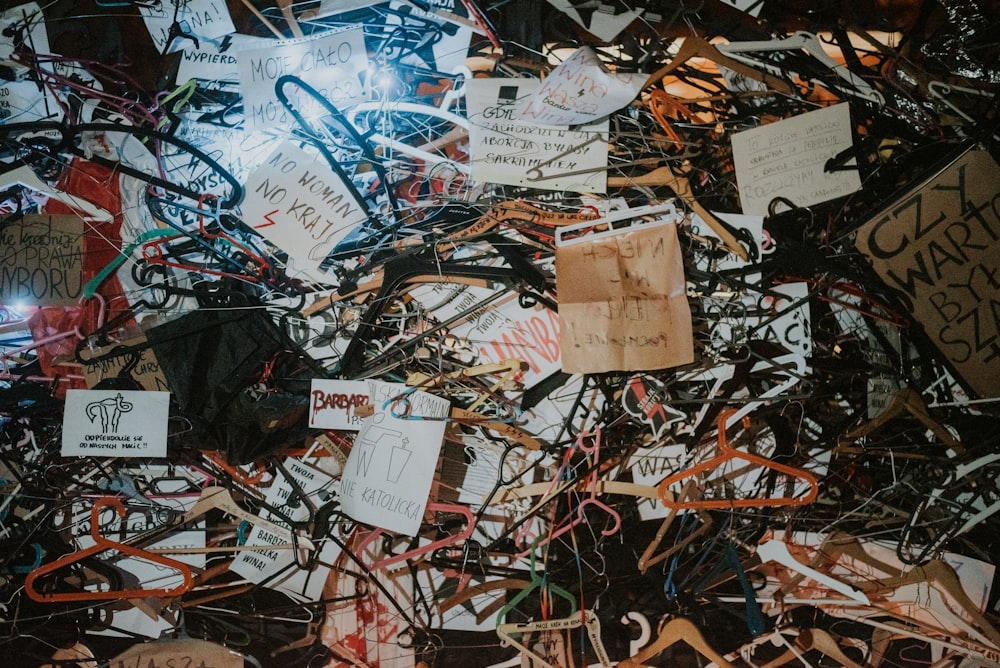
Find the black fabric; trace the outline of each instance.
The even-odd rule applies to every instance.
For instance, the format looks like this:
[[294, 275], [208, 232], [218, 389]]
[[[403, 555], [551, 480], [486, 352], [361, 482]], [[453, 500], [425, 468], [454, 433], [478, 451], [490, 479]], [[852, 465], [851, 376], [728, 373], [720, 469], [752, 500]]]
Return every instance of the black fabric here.
[[306, 434], [309, 384], [312, 378], [324, 376], [322, 369], [296, 347], [281, 331], [264, 310], [243, 310], [197, 311], [149, 330], [147, 337], [164, 372], [175, 405], [183, 414], [197, 419], [214, 443], [202, 443], [200, 447], [224, 450], [230, 463], [243, 464], [287, 446], [301, 444]]

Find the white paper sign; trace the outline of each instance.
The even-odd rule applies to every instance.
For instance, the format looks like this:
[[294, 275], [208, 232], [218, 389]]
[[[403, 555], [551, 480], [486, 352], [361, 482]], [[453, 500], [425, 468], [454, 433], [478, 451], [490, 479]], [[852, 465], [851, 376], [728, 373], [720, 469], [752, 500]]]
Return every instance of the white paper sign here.
[[235, 32], [235, 28], [228, 10], [225, 0], [174, 0], [169, 2], [161, 2], [150, 4], [138, 3], [139, 11], [158, 51], [172, 53], [195, 43], [192, 39], [171, 35], [170, 30], [176, 19], [182, 32], [196, 39], [201, 43]]
[[210, 81], [239, 82], [239, 63], [238, 54], [241, 50], [266, 47], [274, 42], [265, 38], [234, 33], [216, 41], [201, 41], [197, 46], [189, 41], [184, 43], [179, 64], [176, 80], [179, 85], [193, 78]]
[[347, 183], [326, 164], [321, 157], [306, 152], [290, 141], [285, 141], [278, 146], [267, 160], [247, 178], [246, 197], [242, 207], [244, 221], [287, 253], [293, 261], [293, 270], [312, 272], [316, 278], [322, 277], [318, 267], [330, 250], [356, 226], [367, 219], [367, 210], [359, 199], [352, 185]]
[[[38, 82], [27, 80], [22, 81], [0, 81], [0, 122], [25, 122], [45, 119], [61, 112], [52, 95], [47, 89], [40, 89]], [[13, 8], [0, 13], [0, 59], [9, 59], [18, 41], [23, 40], [24, 44], [36, 53], [48, 54], [50, 50], [44, 18], [39, 5], [34, 1]]]
[[[400, 384], [369, 381], [375, 413], [365, 423], [356, 438], [342, 477], [341, 496], [341, 509], [355, 520], [406, 535], [415, 536], [419, 530], [431, 487], [443, 439], [446, 423], [442, 418], [448, 415], [450, 405], [447, 400]], [[409, 417], [397, 417], [406, 410]], [[406, 403], [395, 400], [405, 396]]]
[[12, 8], [0, 13], [0, 59], [9, 59], [15, 47], [15, 39], [23, 39], [26, 46], [35, 52], [44, 54], [51, 53], [48, 41], [43, 14], [37, 2], [30, 2]]
[[551, 190], [602, 193], [606, 191], [606, 182], [608, 125], [607, 120], [575, 130], [543, 126], [521, 119], [520, 111], [541, 84], [537, 79], [477, 79], [466, 82], [466, 97], [470, 126], [471, 176], [478, 181]]
[[[241, 551], [233, 560], [230, 570], [255, 583], [261, 583], [305, 600], [314, 601], [319, 600], [329, 571], [328, 567], [321, 565], [334, 562], [340, 548], [332, 541], [325, 541], [316, 568], [310, 571], [299, 568], [295, 565], [294, 551], [290, 549], [262, 549]], [[316, 506], [323, 505], [335, 492], [335, 479], [319, 469], [288, 457], [283, 463], [284, 469], [304, 493]], [[309, 519], [309, 507], [300, 500], [297, 505], [289, 505], [293, 488], [282, 471], [269, 488], [265, 501], [268, 505], [281, 508], [292, 521]], [[288, 546], [288, 539], [276, 534], [264, 525], [255, 525], [245, 541], [248, 547], [276, 546]], [[265, 509], [261, 514], [263, 518], [285, 527], [280, 518]]]
[[[279, 102], [275, 92], [275, 82], [284, 75], [295, 76], [313, 88], [325, 99], [337, 106], [359, 102], [367, 99], [367, 93], [361, 77], [368, 71], [368, 60], [361, 27], [331, 32], [305, 39], [272, 43], [268, 47], [248, 49], [239, 52], [239, 70], [247, 130], [265, 129], [276, 125], [286, 127], [294, 124], [294, 119]], [[324, 113], [323, 108], [308, 96], [297, 93], [292, 86], [285, 86], [284, 91], [294, 108], [306, 117]]]
[[66, 456], [132, 457], [166, 457], [166, 450], [170, 392], [159, 392], [114, 390], [67, 390], [65, 405], [61, 455]]
[[[437, 14], [418, 8], [414, 3], [405, 1], [390, 3], [390, 11], [386, 17], [388, 26], [398, 24], [412, 27], [415, 23], [418, 27], [428, 21], [441, 25], [440, 37], [430, 41], [430, 45], [425, 45], [412, 55], [404, 56], [404, 62], [418, 66], [423, 65], [440, 72], [458, 72], [465, 66], [473, 31], [470, 27], [447, 21]], [[427, 4], [435, 10], [448, 13], [468, 20], [466, 6], [459, 0], [436, 0]], [[419, 28], [415, 35], [420, 35]]]
[[734, 134], [732, 138], [733, 153], [743, 213], [767, 216], [769, 203], [776, 197], [784, 197], [800, 208], [809, 206], [850, 194], [861, 188], [859, 172], [855, 169], [825, 172], [826, 161], [852, 145], [852, 127], [849, 104], [842, 103]]
[[371, 403], [367, 381], [334, 380], [328, 379], [313, 379], [311, 385], [309, 416], [309, 428], [351, 430], [356, 431], [360, 429], [364, 419], [355, 415], [355, 409], [360, 406], [365, 406]]
[[628, 73], [616, 74], [607, 71], [591, 48], [585, 46], [577, 49], [571, 56], [556, 67], [543, 81], [537, 91], [528, 98], [527, 105], [520, 110], [520, 120], [545, 125], [580, 125], [596, 121], [629, 104], [640, 91], [648, 76], [642, 74]]

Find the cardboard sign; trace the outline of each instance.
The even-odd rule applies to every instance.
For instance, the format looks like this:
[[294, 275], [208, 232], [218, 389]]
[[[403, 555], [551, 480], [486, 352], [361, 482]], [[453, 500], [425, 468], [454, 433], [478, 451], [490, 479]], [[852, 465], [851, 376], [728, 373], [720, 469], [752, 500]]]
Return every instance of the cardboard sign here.
[[646, 80], [646, 75], [631, 73], [616, 74], [606, 70], [591, 47], [580, 47], [567, 59], [558, 65], [544, 80], [520, 112], [520, 120], [547, 125], [579, 125], [596, 121], [627, 105], [636, 97]]
[[855, 246], [866, 256], [885, 283], [909, 302], [913, 316], [968, 386], [981, 397], [1000, 397], [1000, 301], [997, 297], [1000, 279], [1000, 165], [985, 151], [971, 150], [876, 215], [857, 231]]
[[83, 248], [84, 222], [76, 215], [32, 215], [25, 215], [20, 225], [9, 225], [0, 230], [0, 303], [51, 306], [72, 306], [77, 304], [82, 294]]
[[[139, 357], [126, 377], [140, 384], [143, 390], [154, 391], [169, 391], [167, 381], [154, 352], [151, 347], [144, 347], [136, 353]], [[87, 388], [92, 389], [103, 381], [117, 378], [126, 367], [133, 362], [132, 354], [121, 354], [83, 366]], [[90, 356], [101, 357], [112, 352], [114, 348], [123, 345], [129, 348], [140, 346], [148, 341], [143, 335], [110, 346], [87, 352]]]
[[110, 666], [117, 668], [177, 668], [181, 667], [200, 668], [241, 668], [245, 665], [243, 656], [232, 651], [225, 647], [208, 641], [191, 638], [157, 640], [153, 642], [137, 644], [110, 660]]
[[[317, 90], [321, 96], [336, 106], [367, 100], [368, 94], [362, 80], [368, 69], [368, 60], [361, 27], [331, 32], [304, 39], [273, 43], [267, 47], [247, 49], [239, 52], [239, 70], [247, 131], [277, 126], [288, 127], [294, 123], [294, 119], [279, 102], [275, 92], [275, 82], [284, 75], [295, 76]], [[290, 85], [285, 92], [294, 108], [306, 117], [324, 113], [321, 107], [306, 96], [299, 96]]]
[[551, 190], [604, 193], [606, 188], [608, 122], [604, 121], [574, 130], [546, 127], [521, 119], [520, 112], [542, 83], [532, 79], [476, 79], [466, 82], [466, 98], [469, 120], [471, 171], [472, 178], [478, 181]]
[[673, 222], [660, 221], [565, 242], [556, 247], [556, 271], [563, 370], [570, 373], [595, 373], [618, 370], [649, 370], [680, 366], [694, 360], [691, 316], [687, 301], [681, 252]]
[[767, 215], [770, 202], [777, 197], [783, 197], [800, 207], [810, 206], [850, 194], [861, 188], [860, 177], [856, 169], [827, 172], [824, 167], [828, 160], [853, 144], [849, 104], [842, 103], [734, 134], [732, 138], [733, 154], [742, 208], [745, 214]]
[[[174, 2], [152, 3], [139, 3], [138, 8], [155, 46], [160, 53], [172, 53], [193, 44], [195, 39], [199, 42], [210, 42], [214, 39], [235, 32], [235, 28], [228, 10], [225, 0], [178, 0]], [[177, 20], [181, 30], [191, 37], [182, 37], [171, 35], [171, 28]]]
[[62, 456], [131, 457], [166, 457], [166, 450], [170, 392], [156, 392], [116, 390], [68, 390], [66, 396], [62, 437]]
[[353, 229], [367, 219], [367, 211], [351, 184], [347, 183], [318, 156], [306, 152], [290, 141], [284, 141], [274, 151], [247, 179], [245, 200], [242, 206], [244, 221], [286, 252], [292, 260], [294, 270], [305, 271], [322, 280], [319, 266], [331, 249]]
[[356, 431], [360, 429], [365, 419], [354, 414], [356, 408], [370, 404], [368, 383], [364, 381], [313, 379], [311, 385], [309, 416], [309, 428], [352, 430]]
[[[342, 510], [355, 520], [406, 535], [415, 536], [419, 530], [431, 487], [447, 422], [441, 419], [448, 415], [450, 406], [448, 400], [400, 384], [369, 381], [375, 413], [365, 423], [356, 438], [342, 478], [341, 495]], [[407, 417], [398, 417], [405, 410]]]

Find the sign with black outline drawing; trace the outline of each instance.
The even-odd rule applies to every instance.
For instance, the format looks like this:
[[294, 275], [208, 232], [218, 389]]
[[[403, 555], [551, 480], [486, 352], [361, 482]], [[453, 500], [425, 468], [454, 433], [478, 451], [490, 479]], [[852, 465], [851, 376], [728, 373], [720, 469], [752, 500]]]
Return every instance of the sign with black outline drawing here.
[[395, 383], [369, 381], [370, 394], [375, 411], [365, 422], [355, 440], [342, 477], [341, 490], [341, 509], [354, 520], [406, 535], [415, 536], [420, 527], [441, 449], [450, 403], [445, 399]]
[[162, 392], [115, 390], [69, 390], [66, 395], [61, 452], [63, 456], [141, 457], [165, 457], [170, 393]]

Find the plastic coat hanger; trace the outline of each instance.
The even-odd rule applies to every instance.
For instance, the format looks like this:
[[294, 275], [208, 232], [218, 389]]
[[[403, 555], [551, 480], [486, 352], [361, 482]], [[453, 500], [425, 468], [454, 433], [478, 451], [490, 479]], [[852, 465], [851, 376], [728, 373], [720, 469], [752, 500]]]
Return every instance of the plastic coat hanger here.
[[57, 189], [44, 182], [29, 165], [21, 165], [0, 174], [0, 192], [15, 186], [22, 186], [34, 191], [45, 195], [50, 199], [60, 202], [80, 213], [85, 221], [107, 223], [112, 222], [113, 218], [112, 214], [88, 201]]
[[[884, 96], [843, 64], [839, 63], [826, 53], [821, 42], [815, 34], [803, 31], [799, 31], [787, 38], [773, 40], [734, 42], [727, 44], [719, 44], [718, 49], [724, 54], [750, 65], [757, 64], [754, 60], [740, 54], [751, 52], [803, 51], [829, 69], [851, 87], [843, 91], [861, 99], [881, 105], [885, 104]], [[823, 81], [815, 81], [821, 85], [825, 85]]]
[[498, 626], [504, 623], [507, 614], [534, 591], [544, 587], [554, 594], [567, 601], [571, 607], [570, 615], [575, 615], [578, 609], [576, 600], [568, 591], [557, 585], [545, 582], [543, 577], [536, 571], [536, 551], [533, 547], [530, 551], [530, 578], [529, 585], [515, 595], [497, 614], [497, 622]]
[[[371, 571], [379, 570], [401, 562], [409, 560], [445, 547], [458, 544], [470, 538], [475, 530], [475, 518], [470, 508], [464, 505], [429, 502], [426, 510], [433, 512], [456, 513], [461, 514], [465, 520], [465, 525], [461, 532], [424, 544], [402, 553], [396, 554], [376, 562], [370, 567]], [[386, 533], [382, 528], [374, 528], [361, 542], [354, 551], [360, 555], [377, 537]]]
[[871, 605], [870, 600], [865, 594], [846, 583], [806, 565], [794, 558], [784, 541], [777, 539], [772, 539], [756, 547], [756, 555], [762, 563], [774, 562], [785, 566], [817, 582], [830, 589], [866, 605]]
[[538, 655], [514, 638], [511, 634], [521, 634], [532, 631], [572, 629], [581, 626], [585, 627], [600, 666], [608, 668], [612, 665], [600, 637], [600, 623], [595, 613], [591, 610], [585, 610], [580, 614], [574, 614], [566, 618], [524, 623], [508, 623], [500, 624], [496, 630], [503, 646], [515, 646], [525, 655], [531, 658], [532, 665], [543, 666], [547, 668], [559, 668]]
[[[120, 517], [125, 518], [125, 507], [119, 499], [112, 497], [104, 497], [95, 501], [91, 511], [91, 535], [95, 542], [93, 546], [67, 555], [49, 564], [39, 567], [27, 575], [25, 582], [25, 590], [29, 597], [38, 602], [66, 602], [100, 600], [110, 600], [153, 597], [166, 598], [180, 595], [189, 590], [193, 581], [191, 567], [185, 563], [151, 553], [141, 549], [105, 538], [100, 532], [100, 512], [104, 507], [113, 507]], [[63, 592], [40, 592], [35, 587], [36, 580], [40, 577], [69, 565], [75, 564], [109, 550], [113, 550], [122, 554], [143, 559], [178, 571], [183, 579], [182, 583], [172, 588], [140, 589], [103, 591]]]
[[[705, 461], [666, 477], [659, 485], [661, 500], [667, 507], [679, 509], [718, 509], [785, 506], [799, 506], [811, 503], [818, 495], [818, 481], [811, 473], [802, 469], [782, 464], [762, 456], [736, 450], [728, 445], [726, 434], [726, 423], [731, 411], [722, 411], [718, 416], [719, 454]], [[669, 487], [675, 483], [698, 475], [707, 471], [713, 471], [734, 460], [742, 460], [762, 467], [792, 476], [809, 484], [810, 490], [803, 496], [730, 499], [706, 499], [686, 500], [672, 499], [669, 494]]]
[[705, 639], [700, 629], [691, 621], [681, 616], [668, 621], [660, 630], [655, 641], [632, 656], [618, 663], [618, 668], [639, 668], [648, 660], [656, 656], [672, 645], [682, 641], [688, 645], [700, 654], [716, 664], [720, 668], [735, 668], [735, 666], [718, 653]]

